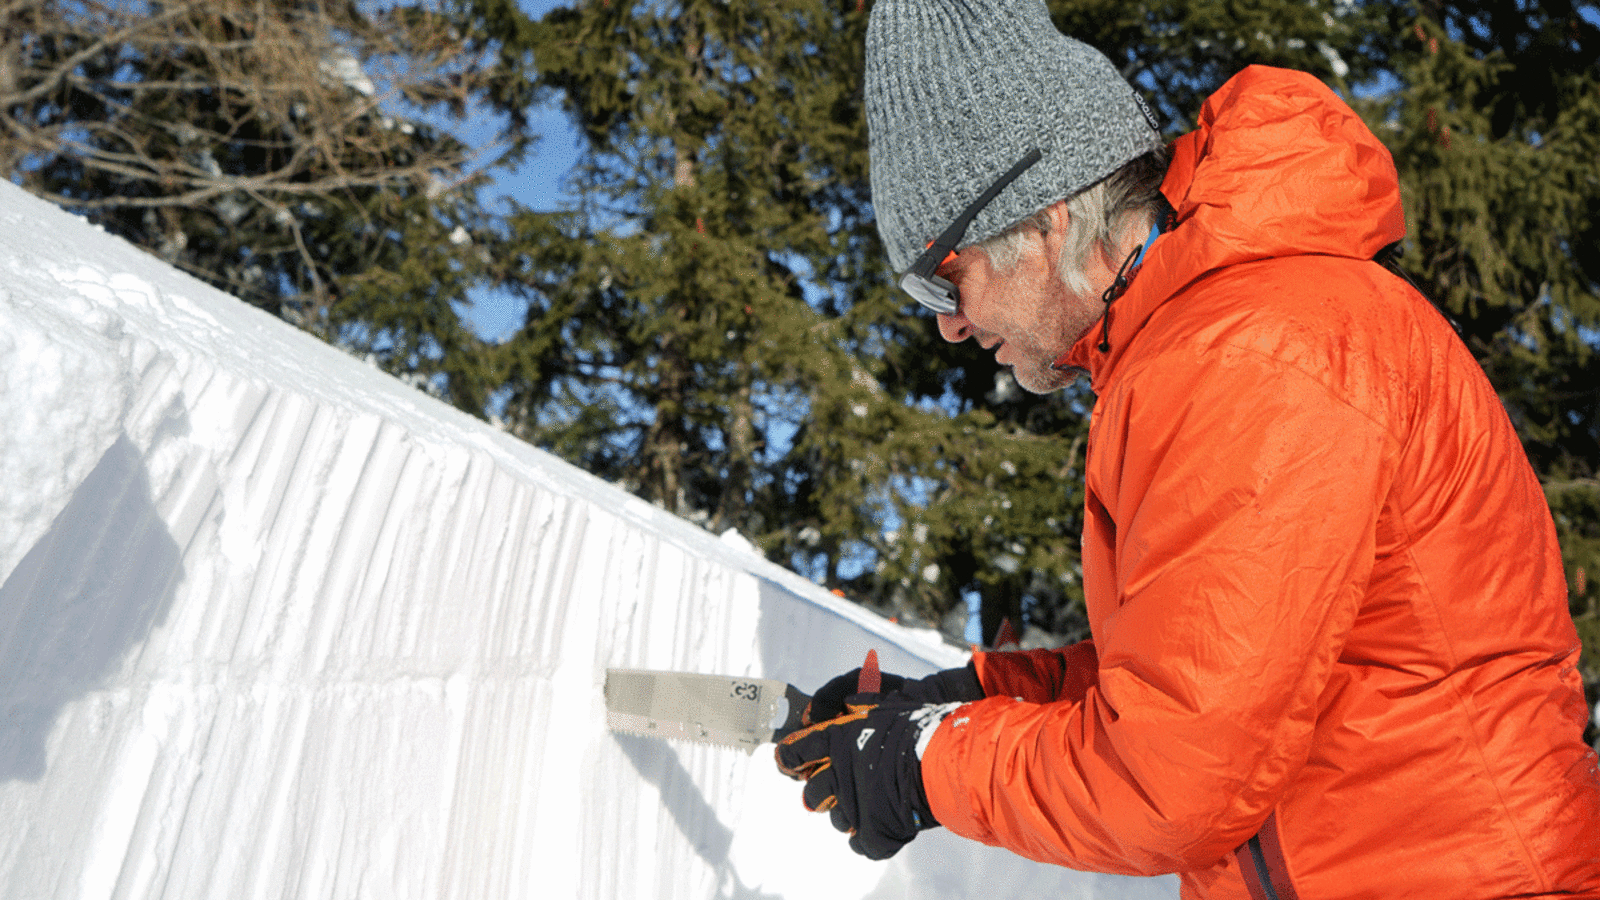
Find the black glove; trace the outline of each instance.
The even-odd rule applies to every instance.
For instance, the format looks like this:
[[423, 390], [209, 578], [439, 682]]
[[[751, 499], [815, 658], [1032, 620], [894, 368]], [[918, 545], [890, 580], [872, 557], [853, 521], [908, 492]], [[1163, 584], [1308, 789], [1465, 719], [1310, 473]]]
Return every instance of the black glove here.
[[888, 859], [922, 830], [937, 826], [922, 784], [918, 746], [959, 703], [928, 705], [899, 700], [863, 705], [854, 705], [843, 715], [812, 725], [783, 738], [775, 749], [779, 770], [792, 778], [806, 781], [802, 796], [805, 807], [815, 812], [829, 811], [833, 827], [850, 835], [849, 846], [856, 852], [872, 860]]
[[814, 694], [803, 715], [803, 722], [808, 725], [824, 722], [845, 714], [851, 707], [850, 700], [858, 696], [865, 702], [901, 702], [919, 705], [977, 701], [986, 697], [972, 662], [962, 667], [940, 671], [920, 679], [909, 679], [887, 672], [881, 674], [880, 692], [876, 695], [859, 694], [858, 686], [861, 669], [856, 669], [831, 679]]

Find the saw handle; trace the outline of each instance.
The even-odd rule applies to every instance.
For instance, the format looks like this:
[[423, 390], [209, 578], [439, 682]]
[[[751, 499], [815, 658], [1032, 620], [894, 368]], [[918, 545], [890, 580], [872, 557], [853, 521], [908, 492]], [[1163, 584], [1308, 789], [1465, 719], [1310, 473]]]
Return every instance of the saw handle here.
[[780, 741], [787, 736], [807, 726], [806, 716], [811, 700], [811, 696], [801, 691], [792, 684], [787, 684], [785, 694], [787, 709], [784, 721], [774, 729], [772, 741]]
[[[773, 741], [781, 741], [787, 736], [813, 724], [808, 718], [809, 708], [812, 698], [790, 683], [786, 687], [785, 698], [788, 708], [783, 722], [774, 729]], [[857, 678], [857, 693], [880, 693], [882, 688], [882, 676], [876, 650], [870, 648]]]
[[882, 680], [878, 657], [875, 649], [869, 649], [858, 678], [858, 693], [869, 693], [876, 694], [881, 692]]

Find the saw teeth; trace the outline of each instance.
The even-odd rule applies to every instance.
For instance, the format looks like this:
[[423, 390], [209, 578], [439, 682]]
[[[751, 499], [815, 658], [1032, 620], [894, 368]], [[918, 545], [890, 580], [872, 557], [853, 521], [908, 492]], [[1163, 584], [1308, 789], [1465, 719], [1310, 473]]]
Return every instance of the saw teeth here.
[[674, 740], [691, 743], [740, 749], [751, 755], [761, 742], [753, 738], [721, 734], [694, 724], [660, 723], [647, 717], [613, 712], [607, 712], [607, 728], [614, 732], [650, 738]]

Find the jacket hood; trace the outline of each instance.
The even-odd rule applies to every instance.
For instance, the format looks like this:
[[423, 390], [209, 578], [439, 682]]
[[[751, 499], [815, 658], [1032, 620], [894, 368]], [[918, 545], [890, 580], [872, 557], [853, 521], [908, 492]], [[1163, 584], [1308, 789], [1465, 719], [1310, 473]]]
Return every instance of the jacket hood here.
[[1184, 287], [1226, 267], [1257, 260], [1308, 255], [1370, 259], [1405, 235], [1397, 172], [1389, 152], [1350, 107], [1319, 80], [1305, 73], [1252, 65], [1231, 79], [1203, 104], [1197, 129], [1173, 142], [1171, 163], [1161, 190], [1174, 209], [1174, 226], [1151, 246], [1125, 293], [1110, 306], [1109, 351], [1101, 352], [1102, 329], [1098, 325], [1057, 362], [1058, 367], [1088, 370], [1098, 392], [1132, 337], [1156, 309], [1182, 292]]

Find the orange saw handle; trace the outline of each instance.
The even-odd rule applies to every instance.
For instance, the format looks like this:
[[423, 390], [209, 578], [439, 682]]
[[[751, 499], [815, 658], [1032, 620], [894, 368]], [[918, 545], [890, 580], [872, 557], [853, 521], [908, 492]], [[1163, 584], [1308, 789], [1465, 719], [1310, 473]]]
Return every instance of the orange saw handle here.
[[878, 657], [875, 649], [869, 649], [858, 678], [858, 693], [880, 693], [882, 680]]

